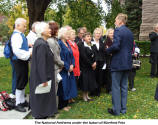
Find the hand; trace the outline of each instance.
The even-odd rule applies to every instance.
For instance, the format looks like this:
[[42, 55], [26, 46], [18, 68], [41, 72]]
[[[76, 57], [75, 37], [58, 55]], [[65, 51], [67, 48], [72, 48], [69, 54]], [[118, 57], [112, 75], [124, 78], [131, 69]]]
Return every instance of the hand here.
[[136, 53], [134, 53], [134, 55], [136, 58], [138, 54]]
[[28, 46], [32, 48], [33, 46], [33, 44], [29, 44]]
[[46, 83], [43, 83], [43, 87], [44, 87], [48, 86], [48, 82], [44, 82]]
[[106, 45], [106, 49], [110, 47]]
[[73, 70], [73, 65], [70, 65], [69, 72], [72, 72]]
[[92, 69], [95, 70], [96, 68], [96, 63], [95, 61], [92, 65]]

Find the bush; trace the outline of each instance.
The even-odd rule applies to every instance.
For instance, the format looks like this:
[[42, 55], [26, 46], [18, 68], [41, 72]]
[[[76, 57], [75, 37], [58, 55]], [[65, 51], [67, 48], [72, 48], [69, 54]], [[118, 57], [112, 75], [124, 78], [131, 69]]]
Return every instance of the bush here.
[[140, 54], [144, 56], [147, 55], [151, 54], [150, 53], [150, 41], [136, 41], [135, 39], [136, 44], [140, 49]]

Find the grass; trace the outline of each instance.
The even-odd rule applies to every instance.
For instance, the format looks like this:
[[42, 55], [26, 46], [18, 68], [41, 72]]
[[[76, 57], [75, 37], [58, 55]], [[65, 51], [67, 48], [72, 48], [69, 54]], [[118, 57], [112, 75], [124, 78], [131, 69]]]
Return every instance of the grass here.
[[[128, 93], [127, 112], [125, 115], [115, 116], [108, 114], [107, 109], [107, 108], [112, 107], [111, 100], [111, 95], [106, 94], [104, 88], [100, 97], [99, 98], [95, 97], [94, 100], [96, 100], [88, 103], [82, 101], [82, 94], [79, 90], [79, 94], [76, 99], [76, 103], [72, 104], [71, 103], [72, 109], [68, 112], [66, 112], [62, 110], [60, 110], [57, 118], [60, 119], [158, 119], [158, 114], [157, 116], [158, 108], [158, 103], [154, 98], [155, 91], [158, 78], [155, 78], [151, 79], [149, 75], [150, 73], [150, 68], [149, 59], [147, 58], [141, 58], [142, 64], [141, 70], [138, 70], [137, 73], [135, 80], [135, 88], [138, 89], [134, 92], [129, 91]], [[9, 64], [9, 60], [3, 59], [5, 58], [0, 58], [0, 91], [5, 90], [8, 92], [12, 91], [11, 90], [11, 69]], [[27, 88], [27, 94], [29, 91], [27, 86]], [[32, 118], [30, 115], [28, 118]]]

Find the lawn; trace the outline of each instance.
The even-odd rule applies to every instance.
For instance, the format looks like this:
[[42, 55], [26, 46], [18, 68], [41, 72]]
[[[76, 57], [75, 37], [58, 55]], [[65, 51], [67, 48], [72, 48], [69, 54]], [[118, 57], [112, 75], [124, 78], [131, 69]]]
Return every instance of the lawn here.
[[[72, 109], [68, 112], [67, 112], [60, 110], [57, 118], [60, 119], [158, 119], [158, 114], [157, 116], [158, 110], [158, 102], [154, 100], [155, 89], [157, 84], [158, 78], [150, 78], [149, 74], [150, 72], [150, 68], [149, 59], [147, 58], [141, 58], [142, 62], [142, 65], [141, 70], [138, 70], [137, 73], [135, 80], [135, 88], [138, 89], [134, 92], [129, 91], [128, 93], [127, 112], [125, 115], [115, 116], [115, 117], [107, 113], [107, 108], [112, 107], [111, 100], [111, 95], [105, 93], [104, 87], [102, 90], [102, 94], [99, 98], [95, 97], [93, 102], [83, 102], [82, 99], [81, 93], [79, 90], [79, 94], [76, 99], [76, 103], [72, 104], [71, 103]], [[11, 68], [9, 62], [10, 61], [3, 58], [0, 58], [0, 91], [5, 90], [10, 93], [11, 89]], [[28, 86], [27, 87], [27, 93], [29, 93]], [[30, 118], [32, 117], [27, 117]]]

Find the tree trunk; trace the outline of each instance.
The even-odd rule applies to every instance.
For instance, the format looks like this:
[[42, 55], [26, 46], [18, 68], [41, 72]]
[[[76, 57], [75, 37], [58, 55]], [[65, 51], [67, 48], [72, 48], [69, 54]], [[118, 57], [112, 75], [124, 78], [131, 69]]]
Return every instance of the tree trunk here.
[[49, 4], [52, 0], [26, 0], [27, 4], [29, 19], [29, 28], [31, 28], [31, 25], [34, 23], [32, 22], [39, 21], [44, 21], [44, 15], [45, 11], [47, 8]]

